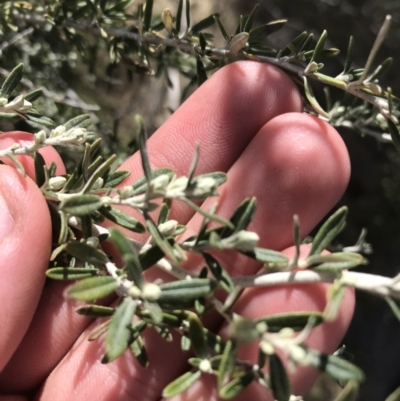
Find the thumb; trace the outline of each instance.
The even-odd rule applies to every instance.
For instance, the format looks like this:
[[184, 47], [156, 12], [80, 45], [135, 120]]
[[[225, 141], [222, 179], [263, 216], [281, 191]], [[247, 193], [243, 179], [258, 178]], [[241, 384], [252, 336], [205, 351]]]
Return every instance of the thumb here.
[[47, 266], [51, 249], [51, 221], [46, 203], [39, 189], [30, 178], [21, 176], [14, 168], [4, 165], [0, 165], [0, 328], [0, 371], [2, 370], [20, 343], [30, 323], [38, 303], [45, 279], [44, 272]]

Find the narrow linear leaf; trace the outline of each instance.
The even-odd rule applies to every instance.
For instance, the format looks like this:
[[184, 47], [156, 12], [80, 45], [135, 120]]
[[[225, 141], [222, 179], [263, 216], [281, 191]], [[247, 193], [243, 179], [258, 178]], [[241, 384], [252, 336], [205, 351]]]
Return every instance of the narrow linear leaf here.
[[78, 314], [86, 316], [97, 317], [106, 317], [110, 316], [114, 314], [115, 310], [114, 308], [100, 305], [92, 304], [90, 305], [85, 305], [77, 307], [75, 310]]
[[88, 341], [93, 341], [97, 339], [102, 335], [107, 332], [108, 328], [111, 323], [111, 319], [110, 319], [106, 321], [95, 327], [97, 328], [93, 329], [91, 333], [89, 334]]
[[389, 119], [386, 119], [387, 122], [389, 130], [393, 143], [395, 146], [396, 150], [400, 153], [400, 134], [398, 129], [396, 125]]
[[125, 297], [122, 302], [117, 308], [111, 320], [111, 323], [109, 327], [105, 341], [106, 349], [106, 353], [102, 360], [102, 363], [108, 363], [114, 360], [118, 357], [128, 348], [130, 344], [132, 320], [136, 310], [137, 305], [136, 301], [129, 297]]
[[316, 112], [320, 115], [325, 116], [323, 117], [329, 118], [329, 115], [319, 104], [313, 93], [312, 87], [311, 86], [306, 77], [304, 75], [303, 80], [304, 78], [304, 84], [305, 94], [307, 99], [314, 110]]
[[326, 355], [314, 350], [310, 350], [308, 356], [307, 354], [307, 359], [313, 367], [319, 370], [328, 374], [333, 378], [339, 381], [346, 381], [353, 380], [357, 382], [360, 382], [364, 380], [364, 375], [362, 371], [357, 367], [355, 365], [344, 359], [333, 355]]
[[385, 401], [400, 401], [400, 387], [398, 387], [395, 391], [388, 396]]
[[35, 152], [34, 157], [34, 163], [35, 173], [36, 183], [39, 188], [46, 182], [46, 178], [44, 170], [46, 166], [46, 165], [45, 161], [43, 157], [39, 152]]
[[137, 128], [137, 143], [140, 151], [142, 167], [147, 181], [149, 182], [152, 177], [150, 164], [147, 151], [146, 141], [147, 139], [145, 126], [143, 118], [140, 114], [135, 116], [135, 121]]
[[343, 74], [344, 73], [345, 74], [350, 71], [353, 60], [354, 54], [354, 40], [353, 36], [350, 36], [349, 41], [346, 57]]
[[[134, 195], [145, 193], [145, 192], [147, 188], [147, 181], [145, 176], [143, 176], [135, 182], [132, 186], [132, 187], [134, 191]], [[168, 168], [159, 168], [161, 169], [156, 169], [151, 171], [151, 178], [153, 179], [161, 175], [166, 175], [170, 178], [172, 178], [174, 174], [173, 170], [172, 170]]]
[[265, 264], [269, 268], [281, 266], [286, 266], [289, 262], [289, 258], [285, 255], [281, 253], [276, 251], [258, 247], [255, 247], [254, 252], [242, 252], [247, 256], [257, 260]]
[[208, 78], [203, 64], [203, 63], [200, 58], [201, 57], [197, 57], [196, 60], [197, 79], [197, 82], [199, 88]]
[[221, 33], [226, 41], [229, 41], [229, 36], [226, 31], [219, 18], [219, 15], [214, 15], [214, 19], [216, 22], [221, 32]]
[[185, 0], [185, 4], [186, 18], [186, 26], [188, 30], [190, 27], [190, 0]]
[[147, 353], [143, 340], [141, 336], [138, 336], [136, 340], [131, 344], [131, 349], [134, 355], [139, 363], [142, 367], [147, 368], [149, 364], [148, 354]]
[[130, 230], [134, 232], [140, 233], [144, 233], [146, 231], [144, 225], [134, 218], [123, 212], [118, 209], [110, 207], [111, 208], [102, 206], [99, 211], [104, 217], [120, 226]]
[[230, 52], [230, 54], [234, 56], [235, 55], [241, 50], [245, 47], [249, 37], [249, 33], [245, 32], [241, 32], [232, 37], [227, 47]]
[[161, 284], [160, 287], [162, 291], [160, 296], [158, 300], [160, 303], [163, 302], [183, 300], [192, 300], [209, 295], [216, 288], [217, 284], [215, 280], [208, 278], [200, 279], [202, 278], [196, 278], [189, 280], [184, 280], [174, 281], [169, 283]]
[[77, 195], [66, 199], [61, 203], [60, 208], [63, 212], [67, 213], [74, 216], [84, 216], [89, 215], [94, 212], [98, 211], [103, 205], [101, 198], [98, 196], [85, 194], [87, 195]]
[[340, 232], [343, 228], [346, 220], [348, 210], [347, 207], [341, 207], [331, 216], [327, 220], [321, 227], [317, 233], [312, 243], [312, 246], [308, 256], [319, 254], [325, 249], [329, 246], [332, 241]]
[[104, 188], [113, 188], [115, 187], [124, 181], [131, 173], [130, 171], [116, 171], [108, 175], [104, 183]]
[[41, 114], [31, 111], [32, 112], [27, 112], [23, 114], [23, 118], [24, 117], [28, 120], [38, 124], [50, 127], [53, 127], [54, 125], [54, 121], [48, 117], [44, 116], [41, 115]]
[[219, 263], [214, 257], [207, 253], [203, 253], [203, 256], [213, 276], [217, 279], [219, 284], [223, 289], [229, 293], [235, 290], [235, 286], [229, 274]]
[[187, 372], [166, 386], [163, 391], [162, 394], [163, 397], [173, 397], [183, 392], [193, 385], [201, 376], [201, 371], [198, 370], [194, 372]]
[[234, 233], [246, 229], [250, 223], [253, 217], [256, 210], [257, 205], [257, 201], [255, 197], [251, 198], [246, 198], [236, 209], [230, 218], [230, 222], [232, 223], [235, 228], [231, 229], [225, 226], [221, 232], [220, 237], [224, 238], [228, 237]]
[[257, 12], [260, 6], [260, 4], [256, 4], [253, 8], [245, 23], [243, 30], [245, 32], [250, 32], [251, 29], [253, 25], [256, 12]]
[[158, 245], [154, 245], [153, 247], [144, 252], [139, 254], [139, 260], [142, 267], [143, 271], [149, 268], [154, 265], [161, 259], [164, 257], [164, 253]]
[[317, 271], [337, 271], [354, 268], [354, 267], [365, 264], [368, 262], [361, 254], [349, 252], [337, 252], [332, 254], [322, 255], [313, 255], [306, 258], [307, 267]]
[[170, 211], [170, 206], [169, 204], [164, 202], [160, 207], [159, 209], [159, 213], [157, 221], [157, 226], [166, 222], [168, 219]]
[[83, 193], [90, 191], [90, 190], [99, 178], [101, 178], [108, 172], [115, 161], [116, 161], [117, 157], [116, 155], [112, 155], [106, 160], [98, 167], [96, 169], [90, 176], [85, 184], [84, 188], [82, 190]]
[[196, 356], [202, 359], [206, 359], [208, 356], [208, 350], [205, 339], [203, 330], [203, 326], [198, 316], [194, 313], [189, 313], [189, 333], [191, 341], [192, 346]]
[[8, 99], [12, 94], [21, 80], [23, 76], [24, 69], [24, 65], [21, 63], [12, 70], [4, 82], [0, 90], [0, 97], [3, 97]]
[[237, 353], [237, 343], [233, 340], [228, 340], [225, 346], [220, 363], [218, 371], [218, 389], [221, 390], [222, 388], [230, 378], [232, 373], [235, 366], [236, 357]]
[[328, 31], [324, 30], [319, 39], [317, 43], [310, 61], [310, 63], [316, 61], [320, 55], [324, 47], [327, 37], [327, 32]]
[[95, 268], [84, 268], [62, 267], [55, 267], [57, 268], [52, 268], [46, 271], [46, 276], [52, 279], [59, 280], [74, 280], [91, 277], [98, 275], [99, 270]]
[[267, 324], [268, 328], [268, 332], [278, 332], [284, 328], [288, 327], [292, 329], [297, 332], [302, 330], [306, 327], [311, 317], [314, 321], [314, 327], [324, 322], [323, 314], [320, 312], [293, 312], [291, 313], [284, 313], [271, 315], [260, 318], [257, 320], [257, 324], [263, 322]]
[[124, 269], [129, 273], [130, 277], [139, 288], [142, 288], [144, 283], [144, 279], [142, 274], [143, 270], [140, 263], [137, 250], [119, 230], [113, 228], [109, 228], [110, 236], [112, 241], [117, 247], [120, 253], [125, 264]]
[[43, 95], [43, 90], [41, 89], [36, 89], [29, 93], [24, 96], [25, 100], [26, 100], [32, 103], [33, 102], [38, 99]]
[[280, 358], [277, 354], [270, 355], [269, 360], [270, 375], [271, 389], [276, 400], [277, 401], [289, 401], [291, 394], [291, 390], [290, 381], [288, 375], [284, 366]]
[[249, 372], [244, 375], [237, 377], [227, 384], [221, 388], [219, 392], [219, 396], [224, 399], [229, 399], [233, 398], [237, 396], [249, 385], [250, 385], [255, 378], [253, 372]]
[[67, 131], [74, 127], [87, 128], [92, 123], [91, 118], [89, 114], [84, 114], [79, 116], [78, 116], [68, 121], [67, 123], [63, 124]]
[[93, 264], [103, 264], [107, 261], [107, 257], [105, 253], [101, 250], [93, 247], [87, 244], [80, 242], [70, 242], [65, 246], [65, 251], [69, 253], [72, 256], [79, 260]]
[[355, 401], [357, 395], [358, 389], [358, 383], [354, 381], [349, 381], [344, 388], [335, 399], [334, 401]]
[[183, 0], [179, 0], [177, 12], [176, 21], [176, 29], [178, 33], [180, 33], [181, 27], [182, 16], [183, 10]]
[[153, 9], [153, 0], [146, 0], [145, 10], [144, 14], [143, 23], [145, 30], [149, 30], [151, 26], [151, 22]]
[[202, 52], [205, 52], [207, 46], [207, 42], [205, 37], [203, 33], [201, 32], [199, 32], [199, 39], [200, 47]]
[[214, 16], [215, 17], [219, 17], [219, 16], [218, 12], [217, 14], [213, 14], [201, 20], [192, 26], [191, 29], [192, 33], [195, 34], [200, 33], [200, 31], [201, 31], [208, 28], [214, 24], [215, 22]]
[[399, 322], [400, 320], [400, 308], [397, 304], [392, 298], [386, 297], [385, 299], [388, 304], [390, 307], [393, 313], [398, 320]]
[[119, 284], [113, 277], [107, 276], [103, 276], [99, 277], [94, 277], [85, 279], [67, 288], [65, 292], [65, 297], [72, 299], [86, 301], [94, 301], [98, 299], [102, 298], [112, 293], [118, 288]]

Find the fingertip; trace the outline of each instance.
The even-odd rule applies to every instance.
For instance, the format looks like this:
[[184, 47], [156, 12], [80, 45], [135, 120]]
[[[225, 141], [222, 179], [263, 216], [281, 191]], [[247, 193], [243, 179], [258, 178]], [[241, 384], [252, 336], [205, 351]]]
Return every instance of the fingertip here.
[[0, 170], [0, 199], [1, 203], [0, 214], [0, 270], [2, 277], [0, 284], [0, 328], [0, 371], [4, 366], [21, 340], [30, 322], [38, 302], [45, 278], [44, 272], [48, 264], [51, 247], [51, 223], [45, 199], [33, 181], [22, 176], [12, 167], [1, 165]]

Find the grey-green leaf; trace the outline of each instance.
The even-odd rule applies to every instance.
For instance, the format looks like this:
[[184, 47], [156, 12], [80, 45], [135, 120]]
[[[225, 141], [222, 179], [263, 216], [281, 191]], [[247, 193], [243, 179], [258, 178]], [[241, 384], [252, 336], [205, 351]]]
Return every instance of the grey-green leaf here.
[[228, 340], [225, 346], [219, 366], [218, 373], [218, 387], [220, 391], [224, 386], [231, 376], [232, 373], [235, 366], [236, 357], [237, 353], [237, 344], [233, 339]]
[[136, 310], [137, 305], [136, 301], [127, 296], [117, 308], [112, 318], [105, 341], [106, 349], [106, 353], [101, 363], [107, 363], [112, 361], [119, 357], [129, 346], [130, 344], [132, 320]]
[[258, 247], [255, 247], [254, 252], [244, 252], [244, 254], [263, 263], [268, 267], [286, 266], [289, 262], [289, 258], [285, 255], [281, 253], [276, 251]]
[[221, 388], [219, 392], [219, 396], [224, 399], [230, 399], [235, 397], [241, 393], [247, 386], [251, 384], [255, 377], [253, 372], [249, 372], [244, 375], [237, 377], [227, 384]]
[[347, 215], [348, 209], [344, 206], [339, 209], [331, 216], [327, 220], [321, 227], [314, 238], [311, 249], [309, 253], [309, 256], [322, 253], [321, 252], [329, 246], [332, 241], [340, 232], [344, 227]]
[[195, 353], [198, 358], [205, 359], [208, 357], [208, 350], [204, 335], [203, 326], [198, 316], [194, 313], [190, 313], [189, 318], [189, 333], [191, 341], [192, 346]]
[[78, 314], [86, 316], [97, 317], [105, 317], [110, 316], [114, 314], [115, 309], [111, 307], [93, 304], [88, 304], [90, 305], [84, 305], [76, 308], [75, 310]]
[[105, 253], [101, 250], [93, 247], [85, 243], [79, 242], [69, 242], [65, 248], [65, 251], [77, 259], [92, 264], [103, 264], [107, 261], [107, 257]]
[[269, 356], [270, 378], [270, 384], [274, 397], [278, 401], [289, 401], [291, 394], [290, 380], [282, 362], [279, 356], [275, 354]]
[[103, 186], [105, 188], [113, 188], [115, 187], [124, 181], [131, 173], [130, 171], [115, 171], [107, 176]]
[[363, 264], [367, 263], [366, 259], [361, 255], [357, 253], [347, 252], [338, 252], [336, 253], [321, 255], [318, 254], [307, 257], [305, 261], [307, 265], [307, 267], [317, 271], [338, 271], [346, 269], [350, 269]]
[[0, 97], [3, 97], [8, 99], [12, 94], [21, 80], [23, 76], [24, 69], [24, 65], [21, 63], [13, 69], [4, 82], [0, 90]]
[[145, 226], [136, 219], [123, 212], [118, 209], [110, 207], [111, 208], [102, 206], [99, 210], [100, 213], [109, 220], [119, 225], [120, 226], [130, 230], [134, 232], [141, 233], [145, 233]]
[[59, 280], [74, 280], [91, 277], [96, 276], [100, 271], [96, 268], [84, 268], [62, 267], [55, 267], [57, 268], [52, 268], [46, 271], [46, 276], [52, 279]]
[[164, 397], [172, 397], [181, 393], [188, 389], [191, 386], [199, 379], [201, 375], [201, 371], [198, 370], [194, 372], [187, 372], [172, 382], [164, 388], [162, 395]]
[[118, 288], [119, 284], [117, 280], [112, 277], [108, 276], [102, 276], [100, 277], [95, 277], [84, 279], [66, 289], [65, 294], [66, 297], [72, 299], [86, 301], [94, 301], [98, 299], [102, 298], [112, 293]]
[[278, 332], [282, 329], [288, 327], [292, 329], [297, 332], [303, 330], [308, 323], [311, 317], [314, 322], [314, 327], [324, 322], [323, 315], [321, 312], [294, 312], [290, 313], [285, 313], [270, 315], [257, 319], [257, 323], [264, 322], [268, 325], [268, 332]]
[[66, 199], [60, 204], [60, 209], [66, 213], [76, 216], [85, 216], [97, 211], [103, 206], [102, 200], [99, 196], [86, 194], [87, 195], [77, 195]]
[[219, 284], [223, 288], [229, 293], [234, 290], [235, 286], [229, 274], [219, 263], [214, 257], [207, 253], [203, 253], [203, 256], [210, 270], [214, 277], [218, 280]]

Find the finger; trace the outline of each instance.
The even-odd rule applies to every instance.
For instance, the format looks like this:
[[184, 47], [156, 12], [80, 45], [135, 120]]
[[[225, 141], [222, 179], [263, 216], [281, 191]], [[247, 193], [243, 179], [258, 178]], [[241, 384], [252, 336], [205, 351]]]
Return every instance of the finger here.
[[[13, 131], [0, 134], [0, 149], [5, 149], [12, 146], [17, 143], [23, 147], [31, 146], [34, 141], [33, 135], [29, 133], [20, 131]], [[61, 175], [65, 174], [65, 168], [58, 152], [52, 147], [48, 146], [39, 150], [45, 161], [47, 166], [52, 162], [56, 163], [57, 168], [56, 170], [56, 174]], [[16, 156], [17, 158], [22, 164], [27, 175], [34, 180], [36, 176], [35, 173], [34, 162], [32, 157], [27, 155]], [[13, 162], [8, 157], [2, 157], [0, 160], [7, 165], [14, 166]]]
[[[186, 174], [197, 142], [201, 143], [202, 154], [196, 173], [202, 173], [217, 170], [227, 171], [262, 126], [273, 117], [281, 113], [301, 110], [301, 98], [294, 84], [284, 73], [273, 67], [252, 62], [240, 62], [224, 67], [199, 88], [147, 142], [152, 167], [170, 167], [179, 174]], [[88, 324], [88, 319], [76, 315], [60, 298], [60, 285], [45, 292], [31, 331], [19, 351], [5, 375], [4, 384], [9, 389], [31, 389], [38, 385], [62, 358]], [[137, 154], [120, 167], [133, 173], [123, 185], [133, 181], [143, 175], [140, 158]], [[171, 217], [186, 222], [193, 213], [190, 209], [177, 208]], [[25, 363], [26, 358], [42, 362], [32, 367]], [[43, 361], [42, 355], [48, 356]]]
[[32, 180], [23, 177], [14, 169], [8, 166], [0, 166], [0, 256], [1, 260], [0, 269], [2, 277], [0, 281], [0, 328], [0, 372], [8, 361], [19, 344], [29, 325], [38, 302], [45, 278], [44, 272], [47, 267], [51, 248], [51, 225], [50, 218], [46, 203], [42, 195]]
[[[245, 195], [256, 195], [260, 200], [260, 215], [256, 215], [252, 228], [259, 232], [264, 246], [276, 246], [291, 242], [291, 216], [287, 217], [288, 222], [281, 216], [277, 219], [276, 214], [285, 216], [290, 213], [298, 213], [304, 221], [304, 235], [333, 205], [344, 191], [349, 175], [349, 161], [344, 145], [333, 128], [309, 116], [298, 114], [279, 116], [267, 123], [229, 171], [228, 180], [222, 191], [221, 215], [229, 215]], [[147, 380], [147, 372], [139, 368], [128, 353], [119, 361], [104, 365], [94, 362], [95, 345], [83, 342], [84, 335], [75, 348], [73, 353], [64, 360], [50, 376], [45, 385], [40, 400], [49, 400], [54, 396], [53, 390], [65, 377], [78, 369], [78, 364], [90, 357], [90, 362], [86, 365], [96, 364], [84, 375], [90, 377], [96, 382], [90, 385], [95, 398], [107, 394], [106, 398], [119, 400], [131, 394]], [[161, 393], [165, 385], [179, 375], [186, 367], [184, 355], [178, 354], [173, 357], [173, 363], [168, 363], [170, 356], [169, 351], [178, 349], [179, 344], [173, 343], [166, 347], [162, 340], [156, 343], [157, 352], [152, 363], [156, 379], [151, 387], [151, 394]], [[226, 257], [225, 253], [219, 258], [229, 271], [244, 274], [254, 273], [258, 266], [254, 265], [249, 269], [242, 259]], [[190, 228], [196, 225], [197, 216], [189, 224]], [[141, 400], [155, 400], [146, 396], [141, 395]], [[148, 344], [146, 331], [144, 337], [147, 348]], [[321, 177], [315, 174], [315, 170], [320, 171]], [[72, 393], [66, 393], [65, 398], [71, 397]], [[80, 391], [89, 383], [85, 381]], [[312, 157], [313, 163], [305, 162]], [[287, 146], [293, 143], [299, 146]], [[151, 340], [151, 346], [156, 345]], [[253, 160], [257, 160], [256, 167]], [[309, 209], [315, 212], [310, 214]]]

